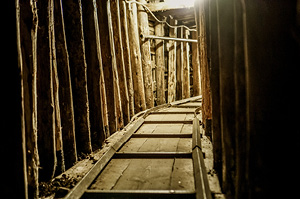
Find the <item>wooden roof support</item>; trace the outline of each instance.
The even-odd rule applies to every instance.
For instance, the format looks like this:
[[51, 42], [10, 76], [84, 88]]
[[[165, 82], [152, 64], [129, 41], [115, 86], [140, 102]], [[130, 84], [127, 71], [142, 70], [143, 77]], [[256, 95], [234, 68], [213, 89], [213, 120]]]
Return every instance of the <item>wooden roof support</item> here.
[[78, 154], [83, 153], [89, 153], [92, 151], [91, 144], [90, 130], [89, 111], [88, 95], [87, 86], [87, 66], [86, 62], [84, 41], [82, 20], [81, 1], [75, 3], [67, 1], [63, 1], [62, 4], [63, 6], [65, 27], [69, 56], [73, 95], [74, 105], [75, 126], [76, 132], [76, 143]]
[[134, 96], [134, 102], [135, 112], [137, 113], [141, 111], [146, 109], [146, 102], [145, 97], [144, 82], [143, 77], [142, 64], [140, 46], [138, 30], [137, 12], [137, 8], [135, 3], [132, 3], [127, 11], [128, 23], [128, 28], [130, 52], [131, 59], [132, 73], [133, 80]]
[[[145, 41], [141, 40], [140, 43], [142, 64], [144, 83], [146, 104], [146, 109], [153, 107], [154, 105], [153, 87], [152, 72], [151, 58], [150, 51], [150, 45], [149, 41]], [[138, 25], [139, 33], [145, 35], [143, 34], [148, 35], [149, 33], [148, 15], [143, 6], [139, 5], [138, 6]], [[144, 0], [138, 0], [138, 2], [142, 3], [146, 3], [146, 1]]]
[[[160, 105], [166, 103], [165, 98], [165, 88], [164, 75], [165, 69], [164, 50], [164, 41], [162, 40], [157, 40], [159, 39], [155, 40], [156, 50], [156, 74], [157, 94], [157, 105]], [[160, 36], [164, 36], [164, 24], [158, 23], [155, 26], [155, 35]], [[166, 18], [163, 19], [166, 20]]]
[[[169, 41], [169, 60], [168, 65], [169, 63], [168, 70], [168, 103], [173, 102], [175, 101], [176, 95], [176, 52], [177, 42], [175, 41]], [[170, 28], [169, 32], [169, 36], [172, 37], [177, 37], [177, 28]], [[175, 19], [170, 19], [170, 25], [175, 26], [173, 25], [177, 25], [177, 20]]]

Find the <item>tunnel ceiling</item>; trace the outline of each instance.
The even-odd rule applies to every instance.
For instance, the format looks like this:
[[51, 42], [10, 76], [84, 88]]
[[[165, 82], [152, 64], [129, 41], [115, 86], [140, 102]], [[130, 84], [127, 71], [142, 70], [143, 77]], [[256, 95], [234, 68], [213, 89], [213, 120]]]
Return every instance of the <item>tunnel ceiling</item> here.
[[192, 27], [196, 25], [194, 14], [194, 7], [192, 6], [187, 6], [179, 5], [171, 6], [167, 4], [164, 2], [160, 2], [158, 3], [148, 3], [147, 5], [152, 12], [157, 16], [163, 16], [167, 17], [171, 15], [174, 19], [177, 19], [179, 23], [185, 25], [189, 27]]

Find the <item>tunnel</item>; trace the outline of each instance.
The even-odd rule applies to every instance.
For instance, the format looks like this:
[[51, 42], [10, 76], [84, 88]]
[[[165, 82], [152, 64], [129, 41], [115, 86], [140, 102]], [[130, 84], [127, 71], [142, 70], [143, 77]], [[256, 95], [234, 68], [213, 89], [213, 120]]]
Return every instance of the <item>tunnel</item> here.
[[[300, 63], [300, 0], [294, 0], [110, 0], [17, 0], [3, 2], [3, 37], [2, 44], [3, 76], [1, 84], [3, 107], [1, 114], [2, 134], [3, 198], [213, 198], [241, 199], [272, 198], [296, 198], [298, 185], [299, 117], [298, 79]], [[107, 188], [112, 179], [116, 179], [111, 187]]]

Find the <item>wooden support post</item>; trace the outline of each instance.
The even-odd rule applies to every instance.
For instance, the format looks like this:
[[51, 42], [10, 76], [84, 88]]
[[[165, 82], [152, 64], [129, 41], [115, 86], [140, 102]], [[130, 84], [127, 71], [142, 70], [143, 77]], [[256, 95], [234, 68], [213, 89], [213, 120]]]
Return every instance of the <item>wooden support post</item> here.
[[69, 57], [71, 73], [72, 86], [74, 107], [75, 125], [76, 133], [76, 144], [78, 155], [81, 153], [89, 153], [92, 151], [91, 144], [90, 128], [89, 113], [88, 92], [87, 87], [87, 67], [85, 55], [85, 50], [83, 32], [82, 19], [81, 4], [81, 0], [77, 1], [79, 2], [62, 1], [65, 23], [65, 28], [67, 44], [69, 53]]
[[[120, 45], [120, 42], [118, 38], [118, 32], [117, 23], [113, 24], [112, 19], [112, 15], [118, 14], [114, 11], [116, 13], [112, 14], [111, 5], [111, 0], [107, 0], [107, 5], [108, 25], [109, 35], [111, 50], [112, 63], [113, 79], [112, 78], [114, 89], [114, 95], [115, 99], [114, 102], [116, 121], [116, 129], [117, 131], [124, 127], [123, 116], [123, 114], [121, 102], [120, 91], [120, 84], [117, 64], [121, 64], [123, 63], [117, 63], [117, 59], [121, 62], [121, 60], [117, 58], [115, 40], [118, 39], [118, 41], [116, 41], [117, 45]], [[114, 25], [116, 31], [114, 32]], [[116, 33], [116, 36], [113, 34]], [[121, 55], [121, 53], [118, 54]]]
[[[201, 94], [201, 85], [200, 68], [199, 56], [198, 47], [198, 43], [192, 43], [192, 59], [193, 77], [193, 96], [197, 96]], [[191, 33], [192, 39], [197, 39], [197, 32], [193, 31]]]
[[244, 31], [243, 12], [242, 3], [238, 1], [234, 1], [234, 33], [235, 37], [234, 42], [234, 67], [235, 101], [235, 122], [236, 132], [235, 136], [236, 152], [235, 156], [236, 158], [236, 168], [235, 191], [235, 198], [242, 199], [240, 198], [245, 198], [249, 195], [246, 187], [248, 187], [247, 180], [247, 176], [246, 163], [248, 160], [249, 155], [247, 152], [247, 139], [246, 116], [246, 90], [245, 67], [245, 54], [244, 50], [245, 46], [244, 41]]
[[[176, 67], [177, 59], [176, 61], [177, 42], [175, 41], [169, 41], [169, 56], [168, 79], [168, 103], [173, 102], [175, 101], [176, 95]], [[169, 32], [169, 36], [174, 38], [177, 37], [177, 28], [170, 28]], [[177, 20], [172, 18], [170, 20], [170, 25], [175, 26], [177, 25]]]
[[293, 163], [295, 158], [294, 154], [290, 154], [286, 161], [280, 161], [274, 165], [274, 161], [284, 153], [280, 152], [274, 153], [274, 149], [278, 147], [278, 143], [281, 143], [279, 148], [284, 148], [284, 151], [296, 151], [299, 146], [298, 139], [293, 138], [295, 134], [291, 134], [292, 138], [287, 142], [282, 141], [282, 132], [296, 132], [299, 128], [297, 114], [299, 114], [299, 100], [294, 96], [298, 89], [300, 57], [299, 30], [297, 34], [295, 29], [290, 27], [296, 27], [296, 1], [280, 1], [272, 3], [266, 0], [260, 1], [243, 1], [244, 11], [243, 16], [245, 44], [246, 45], [245, 58], [246, 95], [247, 133], [247, 153], [249, 153], [249, 158], [246, 164], [249, 187], [248, 195], [250, 194], [254, 198], [265, 198], [269, 197], [292, 198], [294, 194], [286, 191], [291, 188], [289, 183], [278, 183], [277, 179], [285, 179], [288, 181], [292, 180], [293, 176], [287, 177], [285, 172], [278, 172], [287, 165], [290, 165], [292, 170], [298, 170], [297, 166]]
[[[222, 173], [222, 152], [221, 135], [220, 112], [220, 94], [219, 71], [219, 51], [218, 32], [218, 28], [217, 5], [217, 0], [211, 0], [210, 3], [210, 44], [211, 56], [210, 67], [211, 71], [210, 80], [211, 89], [212, 103], [212, 141], [213, 145], [214, 163], [214, 169], [220, 174]], [[222, 175], [219, 175], [221, 179]]]
[[[165, 104], [166, 103], [165, 98], [165, 84], [164, 79], [165, 79], [164, 75], [165, 71], [164, 49], [164, 41], [162, 40], [157, 39], [155, 40], [156, 52], [156, 75], [157, 95], [157, 105]], [[164, 36], [164, 24], [160, 23], [157, 23], [155, 26], [155, 35], [158, 36]], [[161, 20], [166, 20], [165, 18]]]
[[121, 31], [121, 24], [120, 13], [119, 0], [111, 0], [111, 13], [113, 32], [113, 38], [115, 49], [116, 58], [117, 72], [119, 80], [120, 95], [121, 105], [123, 115], [124, 125], [125, 125], [130, 121], [129, 100], [128, 90], [127, 86], [127, 82], [125, 66], [123, 49], [123, 45]]
[[62, 136], [64, 151], [65, 165], [66, 169], [70, 168], [77, 160], [76, 144], [75, 137], [75, 127], [74, 118], [73, 101], [71, 81], [69, 61], [69, 57], [67, 49], [65, 31], [62, 9], [61, 0], [55, 0], [54, 3], [55, 31], [56, 57], [58, 78], [60, 87], [59, 92], [59, 100], [61, 120]]
[[[183, 42], [183, 82], [182, 93], [182, 97], [183, 99], [191, 97], [190, 96], [190, 67], [189, 54], [190, 50], [189, 47], [189, 43], [187, 42]], [[190, 32], [189, 34], [189, 30], [185, 29], [183, 38], [188, 39]]]
[[131, 62], [130, 49], [129, 42], [128, 29], [127, 18], [126, 3], [123, 1], [119, 1], [120, 5], [120, 13], [121, 25], [122, 45], [123, 45], [124, 63], [126, 77], [128, 92], [129, 100], [129, 104], [130, 118], [134, 116], [135, 115], [134, 108], [134, 93], [133, 84], [132, 73]]
[[[142, 62], [143, 74], [145, 91], [146, 107], [148, 109], [154, 106], [153, 86], [152, 73], [151, 57], [150, 52], [150, 44], [149, 40], [142, 41], [140, 40], [141, 51], [142, 55]], [[148, 15], [143, 6], [139, 5], [138, 6], [138, 20], [139, 34], [148, 35], [149, 35], [149, 32]], [[142, 3], [146, 3], [146, 0], [138, 0], [138, 2]]]
[[97, 0], [97, 4], [98, 8], [97, 10], [99, 27], [100, 38], [101, 50], [103, 69], [103, 73], [105, 89], [107, 106], [108, 125], [109, 127], [108, 132], [109, 130], [108, 134], [112, 134], [116, 132], [117, 126], [116, 128], [115, 106], [114, 88], [113, 79], [113, 72], [112, 67], [113, 63], [113, 59], [111, 55], [111, 50], [108, 26], [108, 18], [106, 1], [98, 0]]
[[39, 19], [39, 28], [37, 34], [37, 93], [38, 97], [37, 104], [37, 112], [38, 144], [38, 148], [40, 159], [40, 164], [39, 177], [41, 181], [47, 181], [54, 177], [54, 175], [57, 163], [55, 145], [55, 113], [54, 106], [53, 85], [52, 52], [50, 42], [51, 44], [51, 39], [49, 18], [49, 5], [43, 2], [37, 2], [38, 15]]
[[131, 63], [132, 69], [133, 84], [134, 92], [134, 102], [135, 112], [137, 113], [141, 111], [146, 109], [146, 104], [144, 86], [143, 75], [142, 66], [141, 55], [138, 30], [137, 13], [137, 8], [136, 4], [132, 3], [133, 4], [130, 4], [128, 11], [127, 9], [128, 26], [129, 32], [128, 30], [129, 35]]
[[[178, 42], [178, 44], [176, 52], [176, 87], [176, 100], [181, 100], [182, 98], [182, 88], [183, 70], [183, 42]], [[178, 32], [178, 38], [183, 38], [183, 28], [181, 27]]]
[[[38, 18], [36, 2], [31, 1], [23, 2], [16, 1], [17, 17], [17, 33], [18, 55], [19, 66], [21, 71], [22, 82], [21, 82], [22, 108], [22, 142], [18, 143], [18, 145], [22, 143], [22, 148], [26, 151], [23, 151], [24, 176], [21, 177], [24, 179], [24, 186], [25, 198], [38, 198], [38, 175], [39, 159], [37, 143], [37, 88], [36, 84], [37, 78], [37, 40]], [[9, 197], [12, 197], [11, 192]], [[15, 123], [14, 127], [17, 126]]]
[[65, 171], [65, 166], [63, 149], [62, 130], [61, 123], [61, 119], [59, 99], [59, 88], [60, 90], [59, 84], [58, 73], [57, 69], [56, 46], [55, 30], [54, 21], [55, 21], [54, 16], [55, 11], [54, 8], [54, 0], [50, 0], [48, 4], [49, 14], [49, 32], [50, 50], [52, 66], [53, 89], [54, 108], [55, 116], [55, 148], [57, 163], [54, 176], [55, 175], [57, 175]]
[[102, 67], [102, 61], [101, 56], [98, 56], [97, 46], [96, 37], [99, 37], [96, 32], [96, 26], [98, 21], [93, 2], [89, 1], [82, 1], [83, 26], [85, 47], [87, 67], [87, 82], [89, 99], [90, 113], [91, 135], [92, 148], [95, 150], [101, 148], [104, 141], [106, 137], [104, 128], [103, 124], [102, 113], [102, 106], [100, 82], [101, 75], [100, 72], [100, 67]]
[[[208, 3], [205, 1], [197, 1], [195, 4], [196, 21], [197, 25], [198, 32], [198, 41], [199, 55], [200, 67], [201, 81], [202, 103], [202, 110], [204, 127], [206, 126], [206, 122], [207, 120], [211, 120], [211, 99], [210, 92], [211, 94], [210, 83], [210, 73], [208, 63], [207, 49], [206, 32], [205, 16], [204, 7], [204, 3]], [[207, 130], [210, 128], [206, 128], [205, 131]]]
[[234, 70], [234, 34], [232, 34], [234, 29], [233, 24], [234, 24], [233, 9], [233, 0], [224, 2], [219, 0], [217, 4], [219, 21], [218, 27], [219, 39], [220, 77], [220, 97], [221, 119], [222, 150], [222, 172], [223, 170], [222, 179], [222, 187], [229, 197], [233, 196], [234, 192], [235, 176], [234, 167], [235, 169], [235, 120], [231, 119], [235, 117], [235, 105]]

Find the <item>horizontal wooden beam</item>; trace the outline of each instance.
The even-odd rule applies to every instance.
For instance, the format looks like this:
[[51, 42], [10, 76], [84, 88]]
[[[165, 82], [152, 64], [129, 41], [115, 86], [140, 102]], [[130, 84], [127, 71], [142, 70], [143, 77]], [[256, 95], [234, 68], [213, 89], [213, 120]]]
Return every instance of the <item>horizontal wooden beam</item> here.
[[130, 137], [133, 138], [192, 138], [192, 134], [182, 134], [176, 133], [178, 134], [173, 133], [171, 134], [134, 134]]
[[95, 198], [104, 198], [102, 199], [111, 198], [116, 198], [114, 199], [123, 198], [133, 198], [146, 199], [151, 198], [162, 199], [160, 198], [167, 199], [179, 199], [183, 198], [190, 199], [195, 198], [195, 192], [191, 190], [87, 190], [83, 196], [83, 197], [88, 199]]
[[192, 158], [192, 153], [186, 152], [131, 152], [127, 153], [123, 152], [116, 152], [113, 158], [123, 159], [138, 158], [156, 159], [167, 158]]

